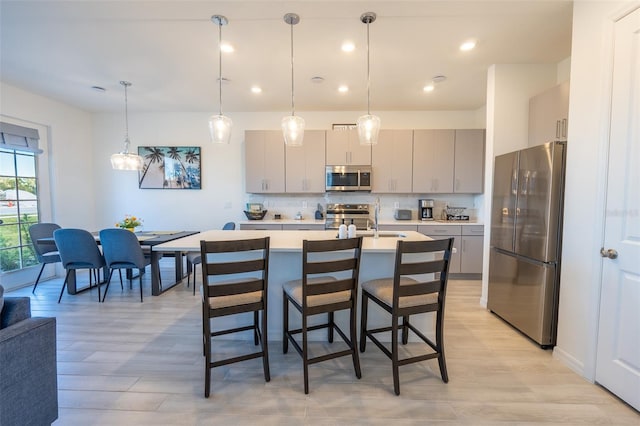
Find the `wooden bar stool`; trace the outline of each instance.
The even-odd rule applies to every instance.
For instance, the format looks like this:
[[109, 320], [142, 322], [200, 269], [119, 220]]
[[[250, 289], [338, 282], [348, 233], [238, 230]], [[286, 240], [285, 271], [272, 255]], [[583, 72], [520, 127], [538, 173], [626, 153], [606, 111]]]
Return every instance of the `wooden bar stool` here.
[[[289, 341], [303, 358], [304, 388], [305, 394], [309, 394], [308, 366], [312, 364], [348, 355], [352, 356], [356, 377], [361, 379], [361, 373], [357, 349], [356, 318], [358, 279], [362, 246], [362, 237], [347, 239], [338, 239], [315, 241], [303, 240], [303, 267], [301, 279], [283, 283], [283, 354], [288, 352]], [[333, 342], [334, 330], [339, 334], [347, 345], [348, 349], [310, 358], [308, 348], [308, 331], [328, 328], [328, 341]], [[341, 310], [349, 310], [350, 318], [350, 338], [334, 323], [334, 313]], [[298, 329], [289, 330], [289, 302], [302, 314], [302, 326]], [[323, 324], [308, 326], [309, 317], [324, 313], [328, 314], [327, 322]], [[302, 342], [301, 346], [293, 337], [297, 334], [302, 334]]]
[[[426, 241], [397, 241], [394, 277], [368, 281], [362, 284], [362, 306], [360, 351], [365, 352], [367, 337], [386, 354], [392, 361], [394, 389], [396, 395], [400, 395], [399, 376], [399, 366], [415, 363], [434, 358], [438, 359], [442, 381], [448, 382], [444, 351], [443, 334], [443, 321], [449, 264], [454, 238], [440, 240]], [[399, 359], [398, 344], [398, 330], [402, 332], [402, 344], [407, 344], [409, 330], [415, 334], [434, 351], [426, 354]], [[367, 313], [369, 299], [391, 314], [391, 326], [374, 329], [367, 329]], [[409, 322], [410, 316], [427, 312], [436, 312], [435, 343]], [[391, 331], [391, 351], [376, 338], [374, 334]]]
[[[202, 273], [202, 303], [203, 337], [205, 361], [205, 398], [210, 396], [211, 368], [262, 357], [265, 381], [270, 381], [267, 336], [267, 305], [268, 285], [269, 237], [263, 238], [226, 241], [201, 241]], [[259, 351], [220, 360], [212, 361], [212, 337], [239, 332], [253, 330], [255, 345], [262, 345]], [[219, 317], [238, 314], [253, 311], [253, 324], [230, 329], [212, 330], [212, 320]], [[262, 312], [262, 320], [259, 321], [259, 312]]]

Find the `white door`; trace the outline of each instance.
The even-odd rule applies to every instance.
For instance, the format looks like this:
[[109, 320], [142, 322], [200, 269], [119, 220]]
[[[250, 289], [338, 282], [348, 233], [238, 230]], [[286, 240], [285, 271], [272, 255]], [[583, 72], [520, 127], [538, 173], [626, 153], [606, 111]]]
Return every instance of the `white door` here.
[[640, 8], [616, 23], [615, 34], [614, 61], [608, 179], [608, 190], [605, 221], [605, 233], [603, 253], [603, 268], [596, 373], [596, 381], [640, 411], [640, 119], [640, 28]]

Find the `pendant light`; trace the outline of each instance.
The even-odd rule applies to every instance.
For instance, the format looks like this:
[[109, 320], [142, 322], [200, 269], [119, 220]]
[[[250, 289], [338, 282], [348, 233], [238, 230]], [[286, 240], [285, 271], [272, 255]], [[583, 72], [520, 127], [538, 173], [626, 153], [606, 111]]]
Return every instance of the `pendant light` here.
[[293, 42], [293, 26], [299, 23], [300, 19], [298, 15], [294, 13], [287, 13], [284, 17], [284, 22], [290, 25], [291, 37], [291, 107], [292, 111], [291, 116], [284, 117], [281, 122], [282, 131], [284, 136], [285, 144], [289, 146], [301, 146], [303, 141], [305, 125], [305, 122], [303, 118], [295, 115], [294, 96], [294, 65]]
[[210, 20], [219, 27], [218, 36], [219, 34], [219, 44], [218, 48], [219, 54], [219, 76], [218, 80], [219, 84], [219, 114], [211, 116], [209, 120], [209, 130], [211, 139], [213, 143], [224, 144], [228, 144], [230, 140], [232, 125], [232, 120], [222, 114], [222, 33], [222, 26], [227, 24], [228, 22], [227, 18], [221, 15], [213, 15]]
[[142, 170], [144, 163], [143, 159], [141, 156], [129, 152], [129, 148], [130, 144], [128, 128], [128, 109], [127, 88], [133, 84], [127, 81], [120, 81], [120, 85], [124, 86], [125, 94], [125, 129], [126, 129], [124, 145], [124, 151], [111, 155], [111, 160], [112, 168], [118, 170]]
[[370, 57], [369, 24], [373, 23], [376, 19], [376, 14], [373, 12], [367, 12], [361, 15], [360, 20], [367, 25], [367, 114], [359, 117], [357, 121], [357, 127], [360, 144], [365, 145], [373, 145], [377, 144], [380, 127], [380, 117], [370, 114]]

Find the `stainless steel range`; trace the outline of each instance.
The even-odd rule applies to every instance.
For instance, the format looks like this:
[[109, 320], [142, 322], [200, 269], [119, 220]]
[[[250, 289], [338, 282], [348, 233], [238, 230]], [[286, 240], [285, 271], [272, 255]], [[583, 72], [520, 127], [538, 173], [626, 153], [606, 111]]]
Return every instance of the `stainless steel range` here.
[[364, 230], [369, 229], [373, 222], [370, 218], [369, 213], [369, 204], [328, 204], [326, 210], [326, 216], [325, 229], [338, 229], [343, 222], [347, 225], [351, 224], [352, 220], [357, 230]]

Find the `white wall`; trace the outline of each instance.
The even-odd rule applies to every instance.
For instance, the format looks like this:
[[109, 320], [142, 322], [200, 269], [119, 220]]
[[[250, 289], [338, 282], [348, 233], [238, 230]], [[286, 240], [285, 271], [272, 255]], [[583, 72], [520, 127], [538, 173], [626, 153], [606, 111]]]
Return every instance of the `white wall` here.
[[[41, 136], [41, 146], [45, 152], [38, 157], [41, 220], [56, 222], [63, 226], [93, 229], [95, 225], [94, 180], [90, 114], [61, 103], [0, 82], [0, 115], [4, 121], [37, 128]], [[39, 271], [39, 266], [2, 274], [2, 283], [5, 288], [14, 288], [33, 283]], [[42, 278], [45, 279], [56, 271], [54, 266], [47, 266]], [[58, 274], [62, 270], [58, 264]]]
[[37, 123], [48, 128], [48, 151], [51, 174], [51, 183], [53, 220], [66, 227], [78, 227], [92, 229], [95, 225], [94, 183], [93, 160], [93, 146], [91, 136], [91, 117], [89, 113], [1, 82], [0, 83], [0, 114], [21, 120]]
[[[333, 195], [303, 196], [271, 196], [244, 194], [244, 131], [252, 129], [279, 129], [281, 119], [287, 112], [263, 112], [259, 113], [228, 113], [234, 123], [231, 145], [215, 146], [209, 142], [207, 123], [208, 113], [129, 113], [129, 132], [133, 151], [139, 146], [200, 146], [202, 155], [202, 190], [138, 190], [137, 173], [111, 170], [109, 159], [111, 154], [122, 149], [124, 123], [121, 114], [94, 114], [93, 119], [94, 167], [96, 201], [96, 228], [111, 226], [125, 214], [134, 214], [143, 218], [146, 229], [205, 229], [216, 228], [228, 221], [246, 220], [242, 211], [246, 202], [266, 202], [270, 211], [278, 210], [291, 218], [300, 209], [306, 218], [312, 216], [317, 203], [344, 202], [344, 196]], [[444, 112], [378, 112], [384, 128], [484, 128], [484, 115], [476, 111], [448, 111]], [[305, 119], [307, 129], [330, 129], [333, 123], [355, 122], [358, 112], [299, 112]], [[400, 207], [416, 209], [419, 195], [386, 196], [382, 197], [382, 217], [392, 218], [394, 202], [398, 202]], [[473, 208], [480, 208], [472, 196], [437, 197], [439, 204], [454, 202]], [[371, 194], [349, 196], [350, 202], [372, 202]], [[306, 212], [302, 207], [303, 200], [307, 203]]]
[[569, 120], [568, 134], [563, 246], [558, 333], [558, 343], [553, 354], [588, 379], [594, 380], [602, 260], [598, 254], [603, 240], [603, 235], [609, 114], [612, 46], [612, 21], [620, 15], [619, 11], [640, 5], [639, 1], [631, 2], [574, 2], [574, 10]]

